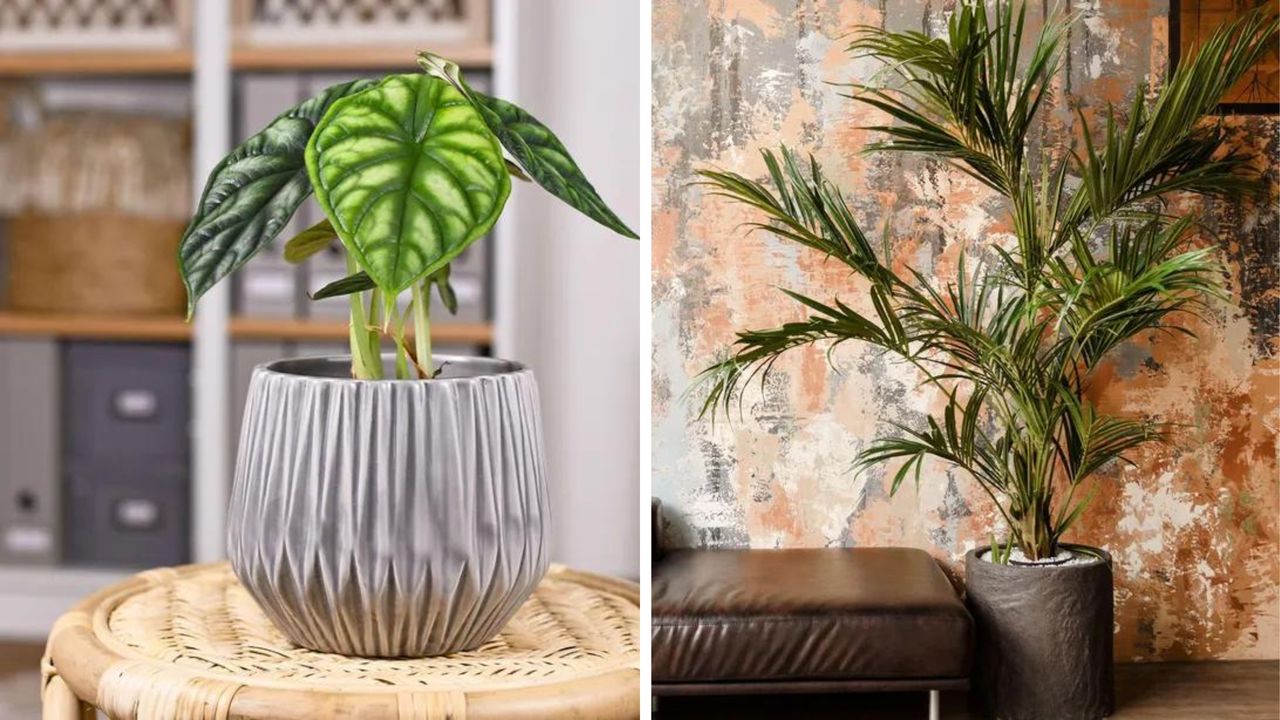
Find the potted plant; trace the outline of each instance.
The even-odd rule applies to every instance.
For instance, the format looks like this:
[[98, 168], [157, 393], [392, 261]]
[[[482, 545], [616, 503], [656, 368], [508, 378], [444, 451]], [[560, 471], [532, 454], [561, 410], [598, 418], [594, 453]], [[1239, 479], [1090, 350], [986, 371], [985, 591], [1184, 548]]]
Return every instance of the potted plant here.
[[966, 554], [967, 595], [979, 631], [974, 696], [986, 714], [1011, 719], [1094, 720], [1112, 711], [1112, 575], [1107, 552], [1062, 541], [1092, 499], [1096, 473], [1140, 445], [1169, 438], [1168, 429], [1153, 419], [1109, 416], [1090, 399], [1091, 374], [1110, 351], [1141, 332], [1190, 332], [1172, 321], [1223, 294], [1213, 249], [1192, 246], [1194, 215], [1173, 216], [1165, 199], [1176, 193], [1234, 196], [1261, 189], [1247, 155], [1226, 146], [1221, 125], [1208, 120], [1223, 96], [1277, 39], [1277, 20], [1258, 11], [1226, 26], [1172, 72], [1153, 97], [1141, 86], [1126, 114], [1109, 109], [1095, 128], [1081, 115], [1081, 148], [1034, 151], [1030, 133], [1062, 60], [1069, 17], [1052, 18], [1026, 48], [1025, 7], [958, 3], [942, 37], [862, 27], [849, 50], [884, 62], [886, 82], [854, 85], [851, 97], [883, 112], [893, 123], [871, 128], [887, 136], [870, 150], [922, 153], [943, 158], [1006, 198], [1015, 239], [985, 248], [979, 262], [961, 260], [955, 279], [942, 284], [909, 267], [902, 273], [888, 241], [881, 249], [866, 237], [842, 195], [815, 160], [803, 161], [790, 151], [765, 152], [766, 183], [715, 169], [699, 173], [710, 192], [753, 207], [764, 219], [753, 225], [844, 263], [859, 279], [860, 302], [818, 299], [784, 290], [809, 316], [771, 329], [740, 332], [730, 354], [700, 374], [701, 415], [728, 412], [746, 382], [767, 375], [780, 354], [816, 343], [866, 342], [911, 363], [945, 403], [919, 427], [896, 426], [893, 436], [873, 440], [858, 455], [859, 468], [900, 460], [889, 486], [896, 493], [909, 476], [918, 484], [927, 457], [964, 470], [991, 499], [1007, 536]]
[[180, 265], [192, 312], [200, 296], [274, 239], [303, 200], [313, 191], [327, 218], [287, 242], [284, 255], [294, 263], [339, 241], [347, 254], [350, 275], [321, 289], [313, 297], [350, 296], [350, 358], [281, 360], [256, 369], [251, 382], [228, 517], [228, 551], [235, 573], [274, 624], [293, 642], [315, 650], [361, 656], [425, 656], [472, 649], [496, 634], [536, 587], [547, 568], [547, 502], [537, 390], [532, 373], [515, 361], [432, 357], [430, 330], [431, 292], [454, 309], [448, 263], [493, 227], [508, 197], [511, 176], [532, 181], [617, 233], [637, 237], [605, 205], [555, 135], [520, 107], [471, 89], [453, 63], [424, 52], [418, 62], [425, 72], [338, 84], [291, 109], [230, 153], [213, 171], [180, 246]]

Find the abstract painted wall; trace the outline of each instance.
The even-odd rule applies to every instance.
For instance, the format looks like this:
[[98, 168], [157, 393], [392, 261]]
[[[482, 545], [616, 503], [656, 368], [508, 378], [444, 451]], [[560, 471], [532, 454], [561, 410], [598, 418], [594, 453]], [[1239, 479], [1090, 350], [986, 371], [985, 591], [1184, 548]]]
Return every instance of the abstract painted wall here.
[[[714, 165], [762, 178], [759, 149], [785, 143], [816, 156], [841, 186], [869, 234], [887, 233], [895, 258], [943, 281], [952, 277], [959, 257], [1011, 232], [1002, 202], [977, 182], [933, 159], [859, 154], [874, 135], [859, 128], [885, 119], [842, 96], [841, 83], [868, 79], [876, 66], [846, 55], [847, 33], [862, 23], [939, 32], [952, 0], [706, 0], [658, 0], [654, 5], [653, 491], [669, 506], [668, 541], [680, 545], [765, 547], [903, 545], [923, 547], [958, 573], [964, 551], [984, 541], [995, 513], [972, 480], [941, 465], [927, 466], [924, 481], [889, 498], [884, 468], [856, 475], [848, 469], [860, 448], [895, 422], [917, 422], [939, 402], [908, 367], [851, 342], [839, 348], [828, 365], [822, 348], [795, 351], [745, 395], [741, 418], [698, 421], [696, 403], [684, 398], [692, 377], [730, 343], [735, 329], [771, 326], [800, 315], [778, 286], [869, 307], [856, 284], [835, 264], [765, 233], [746, 234], [737, 226], [753, 218], [740, 207], [708, 196], [693, 184], [695, 169]], [[1170, 447], [1151, 446], [1136, 456], [1137, 466], [1108, 468], [1090, 513], [1068, 539], [1106, 547], [1116, 556], [1118, 659], [1273, 658], [1280, 656], [1280, 600], [1277, 596], [1277, 429], [1280, 425], [1280, 223], [1275, 212], [1280, 123], [1274, 116], [1229, 119], [1235, 138], [1270, 157], [1271, 198], [1261, 204], [1185, 201], [1206, 214], [1201, 242], [1219, 246], [1231, 293], [1204, 321], [1187, 321], [1199, 338], [1152, 334], [1117, 351], [1096, 382], [1095, 401], [1109, 412], [1154, 413], [1181, 424]], [[1076, 109], [1095, 119], [1108, 102], [1124, 108], [1141, 82], [1159, 83], [1167, 69], [1168, 5], [1164, 0], [1070, 0], [1070, 9], [1079, 13], [1042, 142], [1080, 141]]]

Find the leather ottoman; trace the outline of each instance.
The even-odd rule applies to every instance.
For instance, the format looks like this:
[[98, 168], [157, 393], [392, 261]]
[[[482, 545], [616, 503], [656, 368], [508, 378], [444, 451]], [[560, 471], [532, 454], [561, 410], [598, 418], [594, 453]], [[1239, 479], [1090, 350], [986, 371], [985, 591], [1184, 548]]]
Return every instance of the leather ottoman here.
[[654, 695], [719, 693], [931, 690], [931, 709], [936, 712], [937, 690], [967, 688], [974, 634], [971, 616], [944, 573], [925, 551], [907, 548], [857, 548], [851, 549], [735, 550], [679, 550], [657, 553], [652, 573], [652, 678]]

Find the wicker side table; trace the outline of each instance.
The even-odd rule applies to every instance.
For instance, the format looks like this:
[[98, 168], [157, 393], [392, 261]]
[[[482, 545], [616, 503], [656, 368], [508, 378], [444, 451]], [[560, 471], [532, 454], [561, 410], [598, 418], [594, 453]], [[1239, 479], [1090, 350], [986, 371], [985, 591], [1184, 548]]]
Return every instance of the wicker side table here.
[[476, 651], [426, 659], [378, 660], [317, 653], [290, 645], [267, 620], [224, 563], [149, 570], [94, 595], [60, 618], [51, 633], [44, 660], [43, 718], [61, 720], [91, 717], [95, 706], [116, 720], [234, 719], [311, 720], [324, 717], [469, 720], [568, 717], [597, 718], [639, 718], [638, 588], [630, 583], [555, 567], [500, 635]]

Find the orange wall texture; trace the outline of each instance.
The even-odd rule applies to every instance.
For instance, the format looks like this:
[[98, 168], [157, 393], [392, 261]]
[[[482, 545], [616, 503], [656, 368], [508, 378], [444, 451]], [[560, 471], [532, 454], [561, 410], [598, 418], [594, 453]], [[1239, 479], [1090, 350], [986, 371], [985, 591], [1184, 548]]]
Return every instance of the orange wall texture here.
[[[759, 150], [784, 143], [815, 155], [842, 187], [869, 236], [887, 231], [895, 261], [943, 281], [952, 277], [961, 252], [976, 257], [984, 243], [1007, 238], [1011, 228], [1002, 201], [976, 182], [935, 159], [859, 154], [874, 135], [859, 128], [886, 120], [843, 96], [839, 83], [868, 79], [877, 66], [846, 54], [847, 33], [861, 23], [938, 32], [945, 24], [951, 1], [657, 0], [653, 9], [654, 101], [653, 449], [654, 493], [668, 505], [670, 542], [677, 545], [770, 547], [892, 545], [923, 546], [958, 573], [963, 552], [987, 538], [995, 513], [973, 480], [941, 465], [927, 466], [921, 485], [888, 497], [885, 468], [854, 475], [849, 465], [870, 439], [890, 431], [889, 421], [917, 423], [940, 403], [909, 368], [853, 342], [840, 347], [829, 367], [822, 347], [795, 351], [745, 395], [740, 418], [698, 421], [696, 401], [683, 397], [694, 375], [730, 344], [734, 329], [768, 327], [804, 314], [776, 289], [782, 286], [870, 311], [862, 286], [837, 266], [793, 244], [738, 228], [753, 215], [690, 184], [698, 167], [718, 166], [762, 178]], [[1180, 424], [1171, 446], [1149, 446], [1135, 457], [1137, 465], [1107, 468], [1090, 512], [1067, 539], [1108, 548], [1116, 558], [1117, 659], [1274, 658], [1280, 656], [1277, 548], [1277, 428], [1280, 424], [1280, 292], [1276, 262], [1280, 248], [1275, 159], [1280, 146], [1280, 124], [1274, 116], [1227, 120], [1237, 141], [1270, 159], [1271, 198], [1257, 205], [1183, 199], [1176, 208], [1203, 210], [1207, 223], [1200, 242], [1216, 245], [1229, 272], [1230, 300], [1217, 303], [1206, 321], [1185, 321], [1200, 337], [1151, 334], [1116, 351], [1095, 382], [1095, 401], [1111, 413], [1156, 414]], [[1041, 141], [1080, 142], [1076, 106], [1094, 120], [1109, 102], [1124, 108], [1141, 82], [1159, 83], [1167, 70], [1168, 5], [1140, 0], [1071, 0], [1069, 9], [1080, 12]], [[1035, 3], [1029, 13], [1038, 22], [1051, 3]]]

